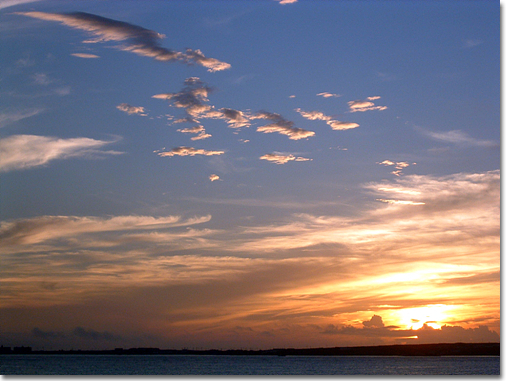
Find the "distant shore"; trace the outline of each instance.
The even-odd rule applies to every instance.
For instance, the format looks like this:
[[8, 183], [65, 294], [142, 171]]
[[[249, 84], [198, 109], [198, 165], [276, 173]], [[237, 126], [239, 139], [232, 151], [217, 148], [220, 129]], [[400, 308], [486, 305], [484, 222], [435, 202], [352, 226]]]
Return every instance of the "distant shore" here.
[[16, 354], [23, 355], [27, 354], [46, 355], [56, 354], [63, 355], [180, 355], [233, 355], [242, 356], [247, 355], [252, 356], [265, 355], [276, 356], [500, 356], [500, 343], [442, 343], [438, 344], [418, 344], [396, 345], [367, 346], [320, 348], [278, 348], [266, 350], [250, 350], [236, 349], [224, 350], [212, 349], [206, 350], [143, 348], [117, 348], [109, 350], [34, 350], [30, 347], [0, 347], [0, 355]]

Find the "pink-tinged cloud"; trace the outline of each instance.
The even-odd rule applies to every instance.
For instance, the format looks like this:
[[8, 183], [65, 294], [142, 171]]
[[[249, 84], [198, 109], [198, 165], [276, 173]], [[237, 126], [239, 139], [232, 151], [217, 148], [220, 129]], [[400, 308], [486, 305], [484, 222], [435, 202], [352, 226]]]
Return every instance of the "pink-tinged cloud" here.
[[325, 98], [336, 97], [341, 97], [341, 95], [331, 93], [327, 92], [324, 92], [316, 94], [317, 96], [321, 96]]
[[368, 97], [367, 100], [363, 100], [349, 101], [348, 103], [350, 110], [349, 112], [363, 112], [367, 111], [376, 110], [382, 111], [387, 109], [387, 107], [385, 106], [376, 106], [372, 100], [376, 100], [380, 98], [379, 96], [371, 96], [373, 97]]
[[332, 119], [332, 117], [326, 115], [322, 112], [318, 111], [304, 111], [297, 107], [296, 111], [303, 117], [309, 120], [322, 120], [326, 122], [333, 130], [345, 130], [354, 128], [359, 127], [359, 124], [351, 122], [344, 122]]
[[279, 4], [283, 5], [296, 3], [299, 0], [274, 0], [279, 2]]
[[70, 55], [76, 57], [81, 58], [88, 59], [101, 58], [98, 55], [85, 53], [73, 53]]
[[376, 164], [387, 166], [394, 166], [396, 170], [390, 172], [396, 176], [398, 176], [402, 175], [402, 170], [407, 167], [411, 165], [416, 165], [416, 163], [409, 163], [404, 161], [398, 162], [394, 162], [390, 160], [385, 160], [381, 162], [379, 162]]
[[209, 177], [210, 181], [213, 182], [221, 179], [220, 178], [219, 176], [215, 174], [211, 174]]
[[54, 160], [81, 157], [98, 157], [112, 154], [116, 155], [122, 153], [115, 151], [103, 151], [101, 148], [116, 141], [105, 141], [79, 137], [80, 138], [60, 139], [62, 138], [31, 135], [14, 135], [6, 138], [0, 139], [0, 172], [4, 172], [31, 168], [44, 165]]
[[144, 116], [146, 116], [144, 107], [136, 106], [132, 106], [126, 103], [119, 104], [121, 105], [116, 106], [117, 109], [126, 113], [130, 115], [134, 114], [138, 114]]
[[65, 25], [72, 28], [83, 30], [97, 37], [93, 40], [84, 41], [90, 43], [109, 41], [121, 42], [123, 45], [118, 46], [120, 50], [131, 52], [139, 55], [153, 58], [160, 61], [180, 61], [189, 64], [197, 64], [205, 67], [211, 72], [219, 71], [231, 68], [229, 63], [222, 62], [216, 59], [207, 57], [199, 50], [188, 49], [185, 53], [174, 51], [160, 46], [159, 41], [166, 36], [139, 26], [83, 12], [78, 12], [65, 14], [38, 12], [17, 12], [17, 14], [48, 21], [60, 22]]
[[300, 128], [293, 127], [294, 123], [285, 119], [279, 114], [262, 111], [250, 117], [250, 119], [265, 119], [273, 121], [274, 123], [259, 127], [257, 129], [258, 132], [268, 133], [272, 133], [276, 132], [280, 134], [286, 135], [292, 140], [298, 140], [310, 137], [315, 135], [314, 131], [310, 131]]
[[171, 151], [165, 151], [156, 153], [162, 157], [185, 156], [191, 156], [202, 155], [206, 156], [221, 155], [225, 153], [225, 151], [212, 151], [190, 147], [181, 146], [172, 149]]
[[260, 157], [261, 160], [266, 160], [272, 162], [276, 164], [285, 164], [290, 161], [310, 161], [313, 159], [301, 157], [297, 157], [291, 154], [287, 155], [279, 153], [272, 153], [270, 154], [266, 154]]

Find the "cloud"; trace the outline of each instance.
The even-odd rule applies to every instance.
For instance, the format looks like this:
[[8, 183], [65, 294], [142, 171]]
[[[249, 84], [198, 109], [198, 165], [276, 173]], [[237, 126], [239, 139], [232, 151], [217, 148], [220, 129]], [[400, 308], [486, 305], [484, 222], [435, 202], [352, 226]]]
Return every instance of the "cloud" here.
[[189, 156], [202, 155], [206, 156], [221, 155], [226, 151], [209, 151], [202, 149], [196, 149], [196, 148], [180, 146], [172, 149], [171, 151], [167, 151], [159, 152], [158, 155], [162, 157], [183, 156]]
[[166, 93], [153, 95], [152, 98], [167, 100], [177, 108], [184, 108], [188, 116], [192, 121], [196, 118], [205, 116], [212, 108], [211, 106], [203, 103], [208, 101], [207, 95], [213, 90], [209, 87], [197, 77], [189, 77], [184, 82], [185, 87], [179, 93]]
[[89, 339], [98, 341], [99, 340], [105, 340], [109, 341], [122, 339], [119, 335], [115, 335], [107, 331], [99, 332], [92, 329], [85, 329], [81, 327], [76, 327], [73, 331], [74, 335], [80, 338]]
[[375, 315], [373, 315], [371, 319], [368, 321], [363, 321], [364, 328], [365, 327], [370, 327], [379, 328], [383, 328], [384, 326], [384, 324], [381, 316]]
[[54, 160], [78, 157], [99, 157], [104, 155], [117, 154], [121, 154], [121, 152], [113, 151], [103, 151], [99, 149], [103, 147], [116, 141], [106, 141], [80, 137], [78, 138], [63, 139], [55, 137], [50, 137], [31, 135], [14, 135], [6, 138], [0, 139], [0, 172], [4, 172], [31, 168], [44, 165]]
[[272, 162], [276, 164], [285, 164], [289, 161], [311, 161], [312, 159], [301, 157], [295, 157], [293, 154], [285, 155], [278, 153], [273, 153], [271, 154], [266, 154], [260, 157], [260, 159], [265, 160]]
[[210, 181], [213, 182], [217, 180], [220, 180], [220, 177], [219, 176], [215, 174], [211, 174], [209, 177]]
[[282, 5], [290, 4], [295, 3], [299, 0], [274, 0], [277, 1]]
[[262, 111], [250, 117], [250, 119], [267, 119], [273, 121], [274, 123], [259, 127], [257, 129], [258, 132], [268, 133], [272, 133], [276, 132], [281, 134], [286, 135], [292, 140], [298, 140], [310, 137], [315, 135], [314, 131], [309, 131], [301, 128], [297, 128], [293, 127], [294, 123], [291, 121], [286, 120], [279, 114]]
[[41, 85], [43, 86], [48, 85], [54, 82], [53, 80], [49, 78], [47, 74], [43, 73], [37, 73], [33, 75], [34, 79], [34, 80], [37, 85]]
[[376, 100], [380, 98], [379, 96], [371, 96], [373, 97], [368, 97], [367, 100], [363, 100], [349, 101], [348, 103], [350, 110], [349, 112], [361, 112], [373, 110], [377, 110], [382, 111], [387, 109], [387, 107], [385, 106], [375, 106], [374, 102], [372, 102], [372, 100]]
[[72, 53], [71, 56], [87, 59], [101, 58], [98, 55], [86, 53]]
[[[377, 162], [377, 164], [387, 166], [394, 166], [396, 170], [390, 172], [396, 176], [398, 176], [402, 175], [402, 170], [407, 167], [410, 166], [410, 163], [402, 161], [403, 162], [394, 162], [390, 160], [385, 160], [381, 162]], [[416, 163], [411, 163], [411, 165], [416, 165]]]
[[197, 64], [205, 67], [211, 72], [219, 71], [231, 68], [230, 64], [218, 60], [213, 58], [205, 57], [203, 53], [199, 50], [188, 49], [185, 53], [174, 51], [160, 46], [159, 41], [166, 36], [139, 26], [83, 12], [77, 12], [65, 14], [37, 12], [16, 12], [16, 14], [48, 21], [60, 22], [69, 27], [86, 31], [97, 37], [96, 39], [84, 41], [88, 43], [104, 42], [108, 41], [121, 42], [119, 49], [137, 54], [143, 56], [151, 57], [160, 61], [180, 61], [189, 64]]
[[423, 202], [418, 202], [402, 200], [381, 199], [380, 199], [376, 199], [379, 201], [386, 203], [392, 204], [411, 205], [425, 205], [425, 203]]
[[316, 94], [317, 96], [321, 96], [325, 98], [336, 97], [341, 97], [341, 95], [331, 93], [327, 92], [324, 92]]
[[0, 9], [1, 9], [22, 4], [30, 3], [39, 1], [41, 0], [1, 0], [0, 3]]
[[326, 122], [333, 130], [345, 130], [354, 128], [359, 127], [359, 124], [350, 122], [345, 122], [334, 120], [330, 117], [319, 111], [312, 111], [308, 112], [304, 111], [299, 108], [295, 109], [301, 116], [309, 120], [322, 120]]
[[462, 47], [467, 49], [476, 47], [477, 46], [482, 44], [483, 42], [482, 40], [478, 39], [467, 39], [463, 41]]
[[250, 123], [245, 113], [241, 111], [228, 108], [223, 108], [219, 110], [221, 114], [221, 119], [224, 119], [230, 125], [228, 126], [232, 128], [249, 127]]
[[418, 127], [418, 130], [434, 140], [453, 144], [466, 147], [472, 146], [483, 147], [498, 147], [499, 143], [495, 141], [489, 140], [482, 140], [476, 139], [470, 136], [466, 133], [460, 130], [453, 130], [445, 132], [435, 132], [422, 129]]
[[44, 331], [42, 330], [37, 327], [35, 327], [31, 332], [33, 336], [39, 338], [52, 340], [65, 337], [65, 334], [61, 332], [49, 331]]
[[45, 109], [41, 108], [34, 108], [30, 109], [16, 111], [4, 111], [0, 112], [0, 128], [21, 120], [37, 115], [45, 111]]
[[119, 104], [121, 105], [116, 106], [116, 108], [130, 115], [135, 114], [141, 114], [139, 115], [144, 116], [148, 115], [145, 112], [144, 107], [136, 106], [132, 106], [126, 103]]
[[191, 140], [202, 140], [211, 137], [212, 135], [206, 133], [206, 132], [203, 126], [199, 125], [192, 127], [189, 128], [179, 129], [177, 131], [182, 133], [199, 134], [196, 136], [191, 138]]

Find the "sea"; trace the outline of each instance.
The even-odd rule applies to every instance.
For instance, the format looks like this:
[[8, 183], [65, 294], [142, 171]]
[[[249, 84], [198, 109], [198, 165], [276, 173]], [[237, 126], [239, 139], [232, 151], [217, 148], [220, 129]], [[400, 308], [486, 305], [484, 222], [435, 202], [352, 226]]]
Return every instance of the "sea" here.
[[42, 375], [80, 375], [125, 376], [129, 375], [146, 376], [152, 375], [193, 376], [218, 375], [240, 376], [247, 375], [272, 376], [365, 375], [424, 375], [500, 375], [500, 356], [434, 356], [315, 356], [264, 356], [194, 355], [81, 355], [32, 355], [0, 355], [0, 375], [16, 375], [35, 376]]

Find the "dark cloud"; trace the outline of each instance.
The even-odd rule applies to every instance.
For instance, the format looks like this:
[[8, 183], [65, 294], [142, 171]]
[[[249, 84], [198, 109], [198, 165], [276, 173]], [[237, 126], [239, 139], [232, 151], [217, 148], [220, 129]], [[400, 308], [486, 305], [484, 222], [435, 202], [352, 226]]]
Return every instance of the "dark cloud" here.
[[17, 12], [17, 14], [44, 20], [60, 22], [69, 27], [86, 31], [97, 37], [93, 40], [85, 42], [98, 42], [113, 41], [123, 43], [119, 48], [124, 51], [128, 51], [143, 56], [151, 57], [160, 61], [180, 61], [189, 64], [197, 64], [205, 67], [211, 72], [224, 70], [230, 68], [230, 64], [220, 61], [216, 59], [207, 57], [199, 50], [188, 49], [185, 53], [174, 51], [160, 46], [160, 42], [165, 36], [154, 31], [132, 24], [103, 17], [96, 15], [83, 12], [77, 12], [65, 14], [55, 13], [33, 12]]
[[363, 323], [364, 327], [368, 327], [383, 328], [384, 326], [384, 324], [381, 316], [376, 315], [372, 315], [374, 316], [368, 321], [364, 321]]
[[86, 329], [81, 327], [77, 327], [73, 330], [73, 334], [79, 338], [95, 340], [105, 340], [109, 341], [122, 339], [121, 338], [121, 337], [117, 335], [111, 333], [107, 331], [99, 332], [92, 329]]
[[264, 111], [261, 111], [249, 118], [254, 119], [265, 119], [273, 121], [273, 123], [256, 128], [258, 132], [268, 133], [272, 133], [276, 132], [281, 134], [286, 135], [292, 140], [297, 140], [307, 138], [315, 135], [314, 131], [310, 131], [300, 128], [294, 127], [294, 122], [284, 119], [281, 115]]
[[60, 332], [50, 331], [43, 331], [35, 326], [31, 332], [34, 337], [38, 338], [47, 339], [51, 339], [64, 338], [66, 337], [64, 333]]

